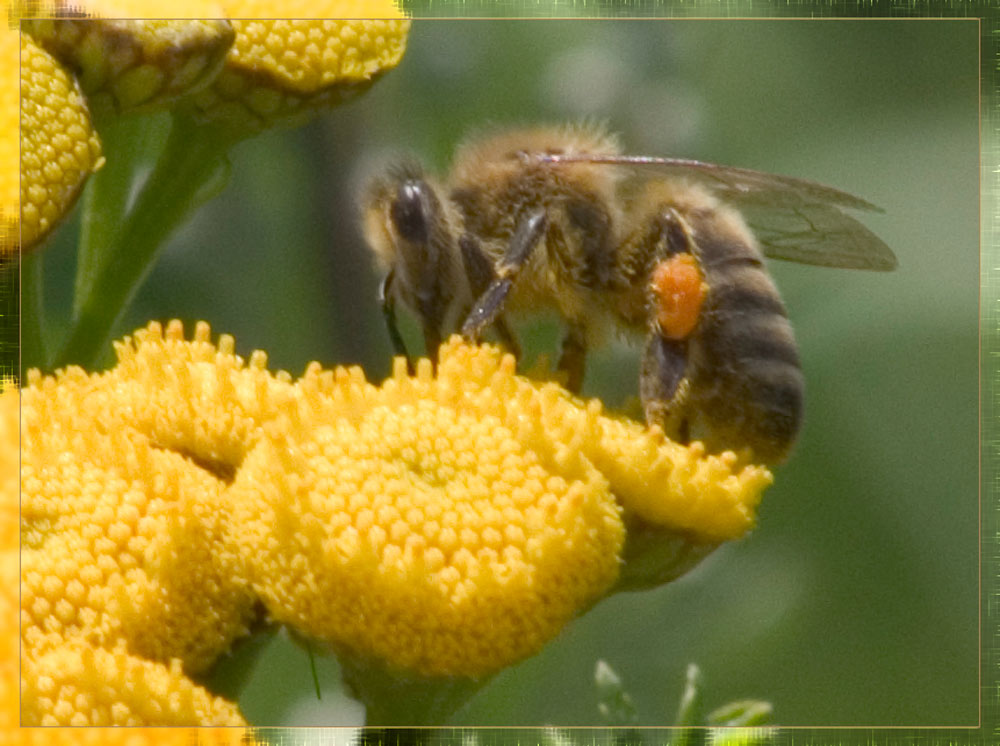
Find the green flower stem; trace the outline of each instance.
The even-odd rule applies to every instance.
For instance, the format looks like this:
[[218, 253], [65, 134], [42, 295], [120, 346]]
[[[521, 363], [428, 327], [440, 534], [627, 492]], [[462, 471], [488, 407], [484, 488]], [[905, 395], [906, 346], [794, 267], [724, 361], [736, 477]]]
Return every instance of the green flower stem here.
[[20, 281], [21, 369], [19, 373], [22, 380], [26, 371], [33, 367], [44, 367], [46, 356], [46, 347], [43, 331], [44, 327], [43, 308], [43, 282], [44, 252], [36, 250], [22, 255], [20, 261]]
[[[65, 344], [54, 363], [55, 368], [74, 363], [94, 368], [104, 352], [115, 325], [122, 315], [126, 306], [148, 275], [161, 248], [169, 236], [204, 199], [206, 187], [212, 185], [226, 169], [228, 151], [239, 138], [225, 128], [197, 123], [186, 109], [174, 112], [172, 127], [163, 151], [131, 210], [117, 232], [116, 240], [102, 251], [94, 244], [86, 259], [85, 271], [95, 273], [78, 279], [77, 287], [89, 292], [78, 305], [77, 314]], [[100, 220], [114, 220], [117, 216], [113, 214]], [[93, 221], [91, 231], [101, 231]]]
[[74, 318], [78, 318], [83, 307], [90, 301], [104, 262], [119, 237], [129, 197], [138, 171], [150, 152], [156, 152], [150, 133], [159, 129], [153, 116], [122, 116], [110, 109], [102, 116], [98, 108], [94, 113], [94, 120], [100, 135], [104, 151], [111, 154], [102, 168], [90, 178], [83, 195], [81, 231], [78, 248], [73, 313]]
[[703, 722], [702, 714], [701, 675], [699, 667], [692, 663], [687, 667], [685, 687], [681, 698], [675, 723], [680, 729], [670, 746], [704, 746], [707, 739], [706, 728], [700, 727]]
[[[475, 679], [456, 677], [429, 678], [413, 676], [401, 672], [388, 670], [379, 664], [342, 651], [338, 654], [343, 680], [349, 691], [366, 707], [366, 725], [370, 727], [404, 727], [441, 726], [483, 686], [492, 678]], [[434, 731], [420, 731], [426, 735]]]

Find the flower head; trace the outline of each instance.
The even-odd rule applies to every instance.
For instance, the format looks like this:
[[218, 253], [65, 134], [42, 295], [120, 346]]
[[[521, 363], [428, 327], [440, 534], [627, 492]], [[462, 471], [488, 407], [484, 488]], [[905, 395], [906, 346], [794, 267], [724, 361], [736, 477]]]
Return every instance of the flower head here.
[[[220, 123], [229, 143], [277, 124], [297, 124], [320, 109], [356, 96], [402, 59], [409, 25], [392, 3], [331, 2], [302, 4], [302, 14], [313, 20], [273, 20], [290, 12], [287, 5], [247, 0], [217, 4], [209, 0], [189, 0], [171, 7], [172, 19], [142, 20], [147, 6], [132, 0], [87, 0], [80, 9], [85, 18], [67, 17], [62, 7], [50, 19], [29, 6], [23, 28], [32, 36], [21, 40], [20, 144], [15, 138], [18, 95], [16, 29], [0, 31], [0, 124], [5, 124], [0, 141], [0, 251], [11, 252], [18, 248], [16, 194], [20, 194], [20, 239], [25, 248], [38, 243], [70, 209], [87, 175], [103, 164], [99, 140], [90, 125], [90, 107], [96, 112], [142, 110], [169, 104], [196, 111], [199, 121]], [[240, 20], [199, 20], [227, 15]], [[19, 143], [22, 156], [19, 169], [15, 167]]]
[[17, 248], [19, 224], [18, 218], [20, 181], [19, 174], [19, 110], [20, 78], [18, 72], [19, 64], [19, 35], [15, 29], [0, 26], [0, 258]]
[[[34, 245], [58, 224], [74, 203], [87, 176], [103, 164], [100, 143], [91, 125], [88, 107], [74, 78], [47, 52], [25, 35], [20, 34], [20, 169], [21, 243], [25, 248]], [[0, 52], [5, 62], [10, 62], [9, 45], [15, 32], [4, 30], [0, 32]], [[13, 70], [0, 70], [0, 79], [6, 86], [14, 79]], [[0, 146], [0, 156], [9, 155], [9, 143]], [[8, 252], [16, 248], [16, 242], [8, 242], [4, 247]], [[8, 105], [7, 96], [0, 96], [0, 105]]]
[[[156, 395], [143, 396], [163, 387], [127, 376], [127, 361], [120, 371], [92, 376], [72, 367], [56, 378], [31, 377], [32, 384], [22, 392], [23, 429], [21, 478], [22, 634], [27, 645], [42, 648], [68, 637], [80, 637], [103, 647], [127, 639], [130, 650], [158, 661], [180, 658], [189, 672], [203, 670], [239, 636], [245, 633], [254, 602], [233, 564], [238, 559], [221, 549], [225, 478], [204, 466], [193, 442], [187, 451], [175, 442], [175, 432], [162, 433], [156, 421], [142, 420], [143, 414], [162, 419]], [[175, 383], [174, 399], [183, 399], [187, 391]], [[197, 428], [198, 417], [187, 417], [186, 427]]]
[[541, 383], [516, 375], [514, 359], [489, 346], [472, 347], [455, 338], [442, 347], [437, 371], [423, 359], [412, 376], [398, 359], [393, 376], [376, 387], [356, 368], [323, 369], [314, 362], [300, 379], [268, 372], [263, 352], [242, 360], [225, 334], [213, 346], [205, 323], [187, 340], [178, 321], [165, 329], [154, 323], [117, 345], [118, 366], [98, 375], [71, 368], [49, 378], [33, 372], [23, 393], [22, 550], [22, 640], [28, 657], [73, 671], [81, 660], [120, 667], [127, 679], [202, 670], [244, 630], [254, 603], [262, 602], [270, 617], [359, 658], [379, 661], [388, 668], [426, 676], [482, 676], [534, 653], [614, 584], [621, 566], [627, 513], [708, 542], [738, 536], [747, 529], [768, 473], [727, 455], [707, 457], [699, 446], [677, 446], [654, 430], [603, 414], [599, 403], [580, 401], [553, 383]]
[[[234, 38], [232, 26], [225, 20], [166, 19], [132, 20], [117, 7], [89, 7], [97, 17], [84, 19], [64, 18], [25, 20], [22, 25], [35, 41], [76, 72], [82, 89], [92, 103], [98, 98], [110, 97], [119, 112], [162, 105], [208, 82], [217, 72]], [[100, 16], [109, 13], [115, 14], [103, 20]]]
[[[149, 723], [153, 722], [241, 724], [241, 719], [232, 705], [196, 686], [179, 672], [179, 661], [170, 664], [150, 663], [120, 651], [99, 650], [77, 638], [43, 652], [29, 650], [19, 665], [17, 618], [19, 554], [17, 524], [18, 502], [18, 451], [19, 391], [6, 385], [0, 393], [0, 482], [0, 741], [43, 745], [69, 743], [114, 746], [118, 744], [191, 744], [191, 731], [77, 730], [70, 735], [66, 731], [47, 729], [14, 734], [20, 724]], [[242, 736], [241, 731], [202, 731], [198, 735], [200, 744], [237, 744]], [[18, 687], [18, 669], [22, 684]]]
[[108, 650], [88, 644], [78, 639], [71, 639], [58, 646], [26, 657], [22, 668], [21, 717], [24, 724], [50, 726], [58, 725], [73, 726], [107, 725], [126, 726], [155, 724], [162, 725], [246, 725], [235, 704], [212, 695], [185, 675], [178, 660], [174, 659], [169, 665], [144, 659], [128, 653], [122, 648]]
[[394, 375], [379, 388], [365, 382], [359, 370], [324, 372], [314, 365], [298, 383], [295, 417], [277, 428], [274, 437], [248, 457], [233, 484], [234, 540], [244, 546], [252, 582], [273, 616], [313, 636], [422, 675], [478, 675], [491, 672], [535, 652], [615, 581], [624, 534], [619, 507], [602, 476], [581, 454], [552, 439], [545, 430], [543, 394], [514, 374], [514, 360], [488, 348], [472, 348], [456, 341], [443, 348], [436, 377], [424, 359], [413, 378], [398, 364]]
[[[325, 9], [312, 4], [304, 16], [315, 20], [273, 19], [272, 2], [227, 2], [227, 11], [234, 17], [235, 41], [226, 58], [225, 65], [210, 87], [193, 98], [203, 118], [222, 121], [235, 128], [252, 131], [277, 124], [296, 123], [318, 109], [347, 100], [364, 91], [383, 73], [397, 65], [405, 50], [409, 21], [401, 19], [390, 3], [367, 8], [360, 20], [350, 20], [352, 5], [339, 2], [328, 2]], [[281, 16], [290, 12], [283, 8]]]

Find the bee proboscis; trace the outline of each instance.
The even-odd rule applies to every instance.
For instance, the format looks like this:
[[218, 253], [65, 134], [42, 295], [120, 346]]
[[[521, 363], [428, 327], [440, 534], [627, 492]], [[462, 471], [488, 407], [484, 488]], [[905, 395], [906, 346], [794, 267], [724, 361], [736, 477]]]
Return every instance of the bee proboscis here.
[[815, 182], [698, 161], [623, 154], [615, 138], [594, 125], [510, 129], [472, 139], [459, 146], [447, 179], [439, 180], [413, 161], [393, 167], [370, 183], [362, 203], [364, 235], [385, 272], [380, 294], [390, 336], [398, 354], [407, 354], [395, 322], [395, 301], [401, 301], [420, 317], [427, 353], [434, 357], [443, 335], [457, 330], [474, 342], [490, 327], [515, 355], [520, 349], [507, 320], [508, 311], [554, 309], [567, 326], [558, 365], [570, 390], [580, 391], [587, 351], [613, 328], [645, 335], [638, 388], [647, 420], [678, 440], [701, 439], [711, 451], [751, 449], [756, 459], [773, 464], [786, 458], [802, 423], [804, 385], [797, 348], [783, 302], [765, 266], [763, 256], [833, 267], [891, 271], [897, 262], [890, 248], [844, 209], [881, 211], [866, 200]]

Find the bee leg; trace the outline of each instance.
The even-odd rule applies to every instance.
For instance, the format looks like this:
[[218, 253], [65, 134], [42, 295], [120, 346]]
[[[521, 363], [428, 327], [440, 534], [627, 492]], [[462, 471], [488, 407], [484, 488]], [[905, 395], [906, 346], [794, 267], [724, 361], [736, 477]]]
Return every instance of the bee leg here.
[[436, 368], [438, 360], [438, 351], [442, 341], [440, 330], [434, 325], [425, 323], [423, 327], [423, 332], [426, 354]]
[[463, 336], [473, 341], [477, 341], [483, 329], [495, 321], [502, 311], [503, 304], [520, 270], [543, 238], [548, 222], [544, 208], [538, 208], [523, 215], [519, 221], [505, 254], [496, 265], [494, 278], [476, 300], [462, 327]]
[[394, 272], [390, 270], [379, 285], [378, 292], [378, 301], [382, 310], [385, 323], [395, 355], [406, 358], [408, 370], [412, 375], [413, 371], [412, 362], [398, 329], [395, 311], [395, 304], [391, 289], [394, 276]]
[[[496, 273], [491, 263], [481, 249], [477, 240], [471, 234], [465, 233], [459, 237], [458, 242], [466, 274], [473, 297], [479, 298], [497, 277]], [[494, 326], [503, 345], [516, 357], [520, 358], [520, 346], [507, 324], [503, 315], [498, 313], [494, 322]]]
[[656, 222], [662, 238], [663, 254], [667, 257], [683, 254], [691, 254], [693, 249], [693, 241], [691, 237], [691, 229], [678, 211], [672, 207], [665, 207], [657, 217]]
[[647, 424], [660, 426], [668, 436], [684, 443], [688, 441], [690, 433], [686, 410], [690, 393], [690, 382], [686, 376], [687, 360], [687, 343], [683, 340], [670, 339], [662, 334], [654, 327], [648, 336], [641, 363], [639, 387]]
[[562, 342], [561, 355], [558, 364], [558, 370], [567, 373], [566, 388], [573, 393], [578, 393], [581, 389], [585, 372], [586, 341], [581, 327], [573, 325], [569, 329]]

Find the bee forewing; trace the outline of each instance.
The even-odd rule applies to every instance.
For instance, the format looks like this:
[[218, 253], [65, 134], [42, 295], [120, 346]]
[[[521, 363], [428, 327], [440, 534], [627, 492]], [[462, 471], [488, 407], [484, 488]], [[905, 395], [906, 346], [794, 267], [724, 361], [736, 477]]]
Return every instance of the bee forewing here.
[[857, 196], [811, 181], [758, 171], [684, 159], [621, 155], [567, 155], [540, 153], [530, 155], [540, 161], [554, 164], [580, 162], [603, 163], [629, 167], [643, 180], [658, 176], [676, 176], [703, 184], [721, 199], [741, 210], [760, 241], [763, 252], [770, 257], [823, 266], [884, 271], [894, 269], [898, 261], [889, 247], [857, 220], [842, 212], [840, 208], [882, 212], [881, 208]]
[[755, 235], [764, 254], [769, 257], [828, 267], [882, 271], [889, 271], [897, 266], [896, 257], [885, 243], [861, 223], [834, 207], [822, 204], [808, 204], [793, 208], [742, 207], [741, 212]]

